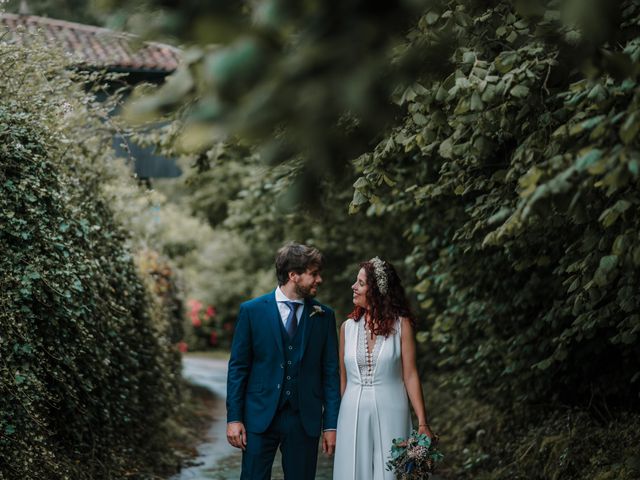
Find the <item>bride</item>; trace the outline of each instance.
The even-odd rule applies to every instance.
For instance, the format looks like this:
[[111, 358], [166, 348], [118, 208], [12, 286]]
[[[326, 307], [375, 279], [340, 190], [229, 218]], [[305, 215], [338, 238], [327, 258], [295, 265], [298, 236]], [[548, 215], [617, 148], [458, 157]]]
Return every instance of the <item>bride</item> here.
[[354, 308], [347, 321], [342, 324], [340, 332], [340, 374], [342, 398], [337, 427], [337, 438], [333, 480], [394, 480], [393, 473], [385, 469], [394, 437], [408, 437], [412, 428], [409, 407], [409, 399], [418, 420], [418, 432], [433, 438], [433, 434], [427, 421], [421, 385], [416, 368], [414, 332], [415, 322], [410, 311], [398, 274], [391, 264], [376, 257], [369, 261], [362, 263], [356, 281], [352, 287]]

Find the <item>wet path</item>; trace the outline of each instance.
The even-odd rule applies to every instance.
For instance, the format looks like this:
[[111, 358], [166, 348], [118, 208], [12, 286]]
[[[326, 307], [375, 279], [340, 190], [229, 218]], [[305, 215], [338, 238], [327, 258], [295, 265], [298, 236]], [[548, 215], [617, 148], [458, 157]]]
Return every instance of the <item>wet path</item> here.
[[[206, 441], [198, 447], [198, 456], [195, 460], [196, 465], [184, 469], [169, 480], [238, 480], [240, 476], [240, 469], [241, 455], [240, 451], [230, 446], [226, 440], [226, 414], [225, 403], [227, 362], [223, 360], [192, 357], [183, 357], [183, 374], [186, 379], [195, 384], [209, 389], [219, 400], [215, 405], [213, 413], [214, 420], [208, 432]], [[330, 480], [332, 476], [332, 459], [328, 459], [319, 451], [317, 475], [315, 480]], [[279, 453], [274, 463], [272, 480], [283, 480], [280, 464]]]

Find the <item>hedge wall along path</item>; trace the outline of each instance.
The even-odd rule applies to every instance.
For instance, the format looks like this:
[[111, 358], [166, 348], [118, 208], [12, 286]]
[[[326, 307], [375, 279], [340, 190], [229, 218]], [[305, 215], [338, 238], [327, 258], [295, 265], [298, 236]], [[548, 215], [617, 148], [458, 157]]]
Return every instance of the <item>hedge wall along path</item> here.
[[[131, 256], [123, 246], [123, 237], [99, 195], [99, 176], [88, 173], [81, 165], [57, 165], [55, 145], [27, 115], [0, 109], [0, 324], [0, 472], [10, 478], [121, 478], [152, 462], [160, 434], [158, 427], [171, 412], [177, 396], [173, 386], [176, 358], [157, 340], [144, 287], [137, 276]], [[66, 171], [75, 171], [72, 178]]]
[[449, 77], [428, 76], [404, 91], [399, 101], [408, 114], [373, 151], [357, 160], [363, 175], [356, 183], [353, 210], [370, 201], [379, 209], [410, 212], [415, 220], [405, 231], [415, 249], [407, 261], [417, 270], [419, 299], [433, 326], [430, 333], [441, 354], [440, 365], [453, 369], [461, 383], [473, 387], [479, 395], [508, 407], [521, 400], [589, 405], [620, 405], [637, 408], [640, 377], [640, 359], [637, 344], [640, 327], [640, 284], [639, 189], [640, 173], [640, 82], [639, 7], [636, 2], [622, 2], [618, 23], [610, 27], [616, 36], [595, 58], [588, 78], [573, 57], [584, 58], [579, 46], [538, 36], [550, 31], [570, 40], [575, 32], [562, 25], [558, 2], [550, 2], [542, 17], [525, 18], [508, 2], [467, 1], [443, 1], [443, 6], [424, 15], [410, 40], [425, 49], [432, 48], [439, 36], [452, 31], [456, 38]]

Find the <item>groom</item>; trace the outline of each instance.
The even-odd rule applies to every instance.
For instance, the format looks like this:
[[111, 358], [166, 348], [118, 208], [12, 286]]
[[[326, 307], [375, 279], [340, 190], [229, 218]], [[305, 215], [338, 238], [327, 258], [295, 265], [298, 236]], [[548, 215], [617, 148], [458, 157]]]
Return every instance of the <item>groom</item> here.
[[271, 478], [271, 470], [276, 450], [280, 447], [285, 480], [314, 480], [316, 469], [318, 442], [321, 432], [323, 452], [331, 456], [335, 450], [337, 418], [340, 400], [336, 326], [333, 311], [313, 299], [321, 282], [322, 255], [317, 249], [291, 242], [279, 250], [276, 259], [276, 274], [279, 286], [272, 292], [241, 304], [233, 340], [228, 372], [227, 391], [227, 438], [230, 444], [243, 450], [241, 480], [267, 480]]

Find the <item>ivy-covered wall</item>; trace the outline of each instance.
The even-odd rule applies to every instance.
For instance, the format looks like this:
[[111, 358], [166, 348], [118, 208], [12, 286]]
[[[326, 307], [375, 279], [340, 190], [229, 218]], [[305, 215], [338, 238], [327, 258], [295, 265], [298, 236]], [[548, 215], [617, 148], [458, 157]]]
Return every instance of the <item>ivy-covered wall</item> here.
[[[110, 132], [103, 121], [104, 111], [81, 86], [87, 78], [73, 72], [48, 51], [0, 45], [0, 55], [0, 207], [0, 476], [4, 478], [54, 479], [149, 478], [153, 472], [176, 464], [167, 446], [168, 420], [179, 401], [179, 357], [172, 343], [176, 335], [174, 307], [156, 299], [143, 278], [144, 264], [137, 268], [124, 232], [115, 221], [102, 185], [114, 179], [109, 167], [116, 162], [110, 150]], [[103, 80], [96, 74], [90, 80], [98, 88]]]

